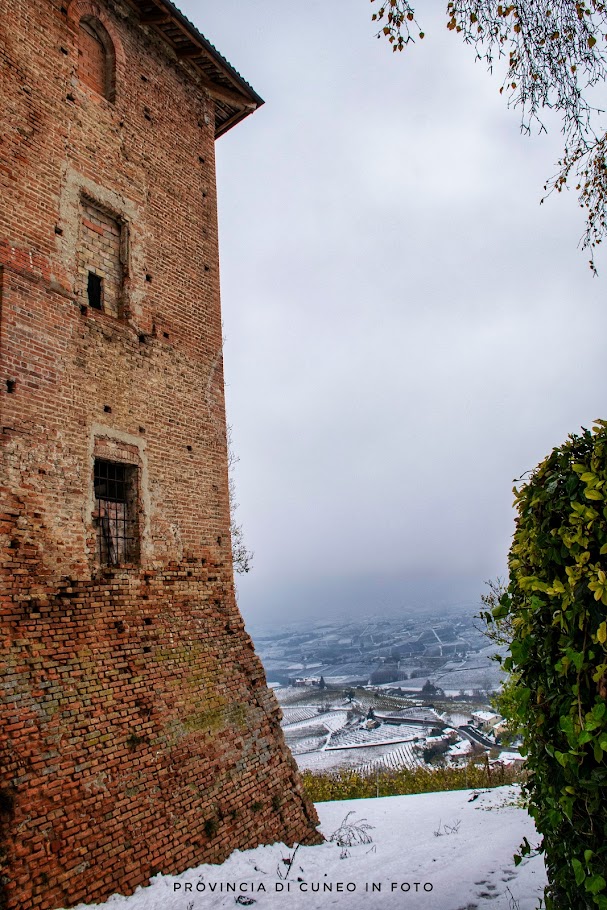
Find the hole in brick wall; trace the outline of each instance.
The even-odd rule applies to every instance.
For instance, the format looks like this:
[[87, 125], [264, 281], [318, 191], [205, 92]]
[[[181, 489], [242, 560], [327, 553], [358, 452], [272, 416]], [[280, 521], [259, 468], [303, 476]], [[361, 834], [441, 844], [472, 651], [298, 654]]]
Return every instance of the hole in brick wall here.
[[147, 121], [150, 122], [152, 121], [152, 118], [148, 110], [144, 110], [144, 116]]
[[206, 558], [201, 558], [201, 565], [204, 566], [206, 565]]
[[143, 648], [143, 652], [146, 653], [150, 653], [151, 651], [151, 647], [149, 646], [144, 646]]
[[88, 307], [86, 305], [82, 304], [80, 306], [80, 312], [82, 315], [86, 315], [88, 311]]
[[15, 392], [16, 384], [16, 380], [12, 379], [7, 379], [6, 382], [7, 393], [13, 393]]
[[63, 229], [56, 225], [54, 229], [55, 234], [61, 236], [63, 235]]
[[14, 796], [9, 790], [3, 789], [0, 792], [0, 813], [4, 815], [8, 815], [12, 813], [14, 809], [14, 805], [15, 801]]
[[214, 817], [209, 819], [205, 820], [203, 827], [204, 831], [208, 838], [212, 838], [216, 835], [218, 827], [218, 822]]
[[152, 622], [152, 618], [148, 617], [145, 617], [144, 620], [144, 624], [147, 625], [151, 625], [153, 621]]
[[139, 334], [138, 337], [139, 342], [142, 344], [143, 344], [146, 342], [146, 338], [145, 334]]
[[186, 447], [189, 452], [193, 451], [192, 450], [192, 446], [191, 445], [187, 445]]
[[88, 303], [91, 308], [102, 310], [103, 291], [103, 278], [90, 271], [88, 272], [87, 287], [87, 292]]
[[205, 264], [204, 267], [204, 271], [207, 272], [210, 270], [210, 266], [209, 266]]
[[66, 15], [67, 15], [67, 8], [63, 6], [60, 9], [61, 14]]
[[169, 339], [169, 333], [167, 332], [163, 332], [163, 336], [165, 339]]
[[115, 626], [116, 630], [120, 633], [123, 633], [125, 630], [125, 626], [123, 621], [117, 621], [115, 622]]
[[222, 543], [222, 538], [220, 534], [217, 538], [217, 543], [220, 547]]
[[61, 53], [65, 55], [68, 55], [69, 52], [68, 51], [65, 47], [61, 46], [60, 49]]
[[187, 577], [192, 577], [192, 573], [193, 574], [191, 570], [190, 570], [188, 571], [187, 572]]
[[199, 156], [198, 159], [201, 164], [204, 164], [205, 162], [205, 160], [203, 156]]
[[146, 740], [142, 737], [137, 734], [130, 734], [127, 738], [126, 743], [129, 750], [134, 750], [141, 744]]
[[104, 412], [107, 413], [112, 413], [112, 409], [111, 406], [107, 405], [105, 405], [104, 408]]
[[145, 278], [146, 282], [151, 283], [152, 281], [152, 277], [150, 274], [146, 274]]
[[146, 83], [148, 82], [148, 78], [144, 75], [141, 75], [141, 81], [144, 81], [142, 82]]
[[139, 433], [141, 434], [145, 434], [146, 431], [144, 427], [143, 426], [139, 426]]
[[68, 93], [66, 97], [66, 100], [70, 102], [74, 102], [75, 100], [74, 94]]
[[208, 192], [204, 191], [202, 193], [202, 198], [206, 198], [207, 197], [207, 193]]

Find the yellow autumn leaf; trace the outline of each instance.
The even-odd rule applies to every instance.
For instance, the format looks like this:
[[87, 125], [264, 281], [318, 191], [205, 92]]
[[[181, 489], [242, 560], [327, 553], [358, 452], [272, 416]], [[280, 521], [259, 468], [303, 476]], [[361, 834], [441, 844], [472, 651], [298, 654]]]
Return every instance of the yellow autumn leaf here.
[[599, 491], [592, 489], [587, 489], [584, 494], [588, 499], [595, 500], [603, 500], [603, 495]]

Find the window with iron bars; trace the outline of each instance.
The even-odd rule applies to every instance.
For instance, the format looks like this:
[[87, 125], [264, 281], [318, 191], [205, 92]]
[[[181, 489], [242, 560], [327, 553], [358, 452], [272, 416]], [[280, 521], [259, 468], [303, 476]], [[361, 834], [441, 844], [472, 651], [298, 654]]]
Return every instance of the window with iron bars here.
[[139, 562], [138, 491], [138, 469], [133, 465], [96, 459], [94, 466], [95, 519], [97, 530], [97, 555], [101, 565], [115, 566]]

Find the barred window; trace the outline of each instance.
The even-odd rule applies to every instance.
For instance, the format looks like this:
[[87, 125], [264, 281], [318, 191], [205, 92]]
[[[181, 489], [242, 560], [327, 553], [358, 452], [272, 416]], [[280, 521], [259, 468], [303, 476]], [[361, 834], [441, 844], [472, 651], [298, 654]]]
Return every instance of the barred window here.
[[103, 565], [115, 566], [139, 562], [138, 493], [138, 470], [136, 466], [96, 458], [94, 466], [94, 485], [95, 507], [94, 517], [97, 528], [97, 550], [99, 562]]

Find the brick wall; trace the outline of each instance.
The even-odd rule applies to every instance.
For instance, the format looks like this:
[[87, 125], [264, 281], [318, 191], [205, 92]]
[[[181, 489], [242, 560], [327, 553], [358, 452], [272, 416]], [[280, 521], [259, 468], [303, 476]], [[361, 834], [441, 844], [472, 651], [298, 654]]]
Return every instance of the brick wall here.
[[[9, 910], [45, 910], [131, 891], [156, 871], [176, 872], [201, 861], [220, 861], [233, 849], [269, 840], [317, 840], [314, 811], [304, 797], [280, 731], [278, 710], [235, 605], [230, 554], [214, 164], [213, 105], [186, 64], [179, 64], [162, 39], [143, 27], [128, 3], [45, 0], [4, 0], [0, 26], [0, 80], [3, 108], [0, 150], [0, 377], [2, 458], [0, 500], [0, 673], [3, 696], [0, 706], [0, 906]], [[100, 518], [94, 478], [95, 461], [101, 459], [135, 471], [138, 551], [130, 567], [104, 565], [99, 552]], [[100, 22], [111, 39], [116, 89], [109, 100], [83, 77], [81, 17]], [[90, 307], [86, 285], [89, 270], [103, 276], [103, 307]]]
[[104, 96], [108, 95], [108, 60], [104, 45], [100, 37], [88, 23], [81, 20], [79, 24], [78, 47], [78, 79], [99, 94]]

